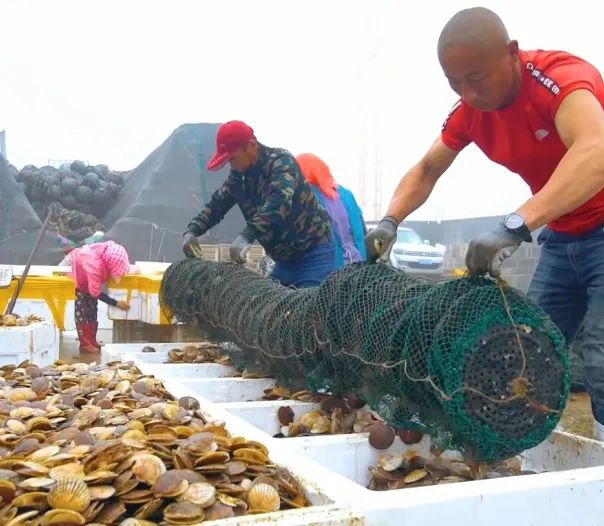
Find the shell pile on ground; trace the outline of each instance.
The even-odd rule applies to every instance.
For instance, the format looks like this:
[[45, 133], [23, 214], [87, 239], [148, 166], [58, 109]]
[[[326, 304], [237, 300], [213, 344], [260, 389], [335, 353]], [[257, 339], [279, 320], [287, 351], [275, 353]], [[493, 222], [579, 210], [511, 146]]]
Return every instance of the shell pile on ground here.
[[121, 524], [125, 526], [180, 525], [253, 513], [261, 513], [309, 505], [299, 485], [286, 469], [271, 464], [265, 445], [230, 434], [223, 424], [208, 421], [195, 398], [187, 397], [175, 400], [157, 379], [143, 375], [130, 363], [113, 363], [105, 365], [57, 363], [43, 368], [27, 363], [0, 368], [0, 524], [43, 526], [98, 524]]

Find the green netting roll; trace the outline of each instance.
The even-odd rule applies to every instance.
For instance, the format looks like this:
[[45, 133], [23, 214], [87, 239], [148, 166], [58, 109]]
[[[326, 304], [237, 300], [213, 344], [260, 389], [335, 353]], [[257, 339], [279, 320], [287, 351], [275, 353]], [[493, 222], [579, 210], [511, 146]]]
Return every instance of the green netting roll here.
[[556, 426], [568, 397], [570, 382], [568, 353], [562, 335], [544, 312], [524, 295], [488, 279], [465, 278], [429, 285], [382, 264], [352, 264], [337, 272], [316, 289], [289, 290], [239, 265], [188, 259], [171, 265], [164, 274], [160, 294], [162, 306], [180, 321], [201, 323], [224, 329], [234, 343], [224, 347], [237, 368], [271, 374], [284, 386], [293, 390], [304, 388], [334, 394], [356, 392], [384, 419], [396, 428], [419, 428], [429, 433], [440, 447], [456, 447], [475, 460], [492, 461], [505, 458], [541, 443]]

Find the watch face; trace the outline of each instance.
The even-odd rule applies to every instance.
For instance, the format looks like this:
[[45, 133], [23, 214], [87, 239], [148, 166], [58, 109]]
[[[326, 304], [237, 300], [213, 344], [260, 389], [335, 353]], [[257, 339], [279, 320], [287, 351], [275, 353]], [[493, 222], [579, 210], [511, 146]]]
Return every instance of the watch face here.
[[510, 229], [513, 230], [519, 229], [523, 226], [524, 222], [523, 218], [518, 214], [513, 213], [507, 216], [505, 220], [505, 226]]

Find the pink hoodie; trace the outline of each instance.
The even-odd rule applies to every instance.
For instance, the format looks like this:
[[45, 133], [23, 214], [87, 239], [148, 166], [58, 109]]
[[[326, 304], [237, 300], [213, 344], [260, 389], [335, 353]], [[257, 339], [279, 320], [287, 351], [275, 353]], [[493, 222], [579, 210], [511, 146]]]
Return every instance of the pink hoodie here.
[[129, 259], [126, 249], [122, 246], [112, 241], [107, 241], [79, 247], [70, 252], [69, 257], [72, 269], [70, 275], [76, 281], [76, 286], [80, 291], [85, 292], [97, 299], [101, 293], [103, 284], [111, 277], [115, 279], [120, 278], [129, 273]]

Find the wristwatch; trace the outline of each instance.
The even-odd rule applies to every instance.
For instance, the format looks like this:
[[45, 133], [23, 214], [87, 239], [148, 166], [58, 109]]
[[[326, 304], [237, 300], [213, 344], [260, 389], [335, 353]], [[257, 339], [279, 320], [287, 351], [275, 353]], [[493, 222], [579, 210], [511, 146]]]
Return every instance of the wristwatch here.
[[514, 212], [506, 216], [503, 221], [503, 225], [508, 231], [517, 235], [521, 237], [524, 241], [528, 242], [532, 242], [532, 237], [530, 231], [526, 225], [522, 216]]

